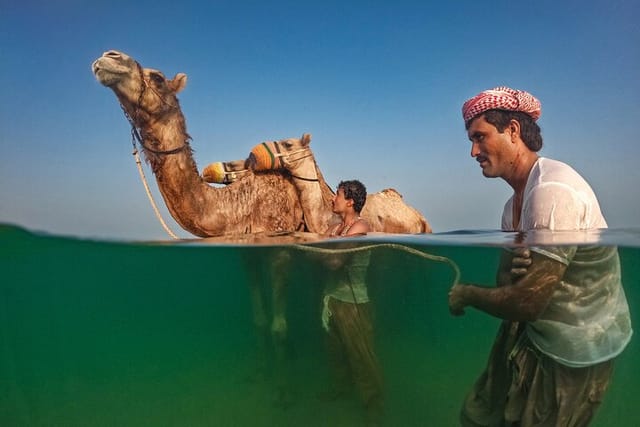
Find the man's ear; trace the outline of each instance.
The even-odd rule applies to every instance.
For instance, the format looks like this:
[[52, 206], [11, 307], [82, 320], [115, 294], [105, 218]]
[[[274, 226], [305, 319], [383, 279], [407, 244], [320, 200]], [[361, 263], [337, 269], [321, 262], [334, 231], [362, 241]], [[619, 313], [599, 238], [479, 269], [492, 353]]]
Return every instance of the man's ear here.
[[509, 129], [511, 134], [511, 138], [513, 142], [517, 136], [518, 140], [521, 136], [521, 129], [519, 121], [512, 119], [509, 124]]

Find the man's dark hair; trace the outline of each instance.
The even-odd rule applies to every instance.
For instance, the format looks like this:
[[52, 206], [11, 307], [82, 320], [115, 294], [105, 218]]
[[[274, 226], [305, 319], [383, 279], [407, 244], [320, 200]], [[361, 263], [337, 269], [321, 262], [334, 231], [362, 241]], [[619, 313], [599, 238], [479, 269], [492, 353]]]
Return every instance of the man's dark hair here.
[[349, 180], [345, 181], [341, 181], [338, 185], [338, 189], [342, 189], [344, 193], [345, 199], [353, 200], [354, 204], [353, 203], [354, 210], [358, 213], [360, 213], [365, 204], [367, 195], [366, 188], [360, 181], [356, 180]]
[[[543, 142], [540, 128], [533, 118], [524, 112], [493, 109], [483, 113], [485, 120], [489, 123], [495, 126], [499, 133], [503, 133], [508, 126], [511, 120], [517, 120], [520, 124], [520, 129], [521, 137], [524, 142], [531, 151], [536, 152], [542, 148]], [[481, 115], [479, 115], [469, 120], [465, 125], [466, 129], [468, 130], [472, 122]]]

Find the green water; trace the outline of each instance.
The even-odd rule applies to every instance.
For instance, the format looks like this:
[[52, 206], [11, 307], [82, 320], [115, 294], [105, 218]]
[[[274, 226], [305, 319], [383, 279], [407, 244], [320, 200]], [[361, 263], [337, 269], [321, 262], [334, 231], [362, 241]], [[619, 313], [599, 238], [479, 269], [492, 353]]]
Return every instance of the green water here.
[[[303, 254], [291, 249], [293, 260], [290, 276], [287, 313], [289, 329], [285, 374], [293, 399], [287, 409], [274, 405], [276, 374], [253, 378], [257, 355], [249, 292], [250, 268], [267, 274], [263, 265], [275, 248], [264, 247], [96, 242], [31, 234], [18, 228], [0, 225], [0, 426], [362, 426], [363, 413], [356, 395], [337, 402], [322, 402], [315, 395], [329, 384], [320, 318], [321, 268]], [[370, 294], [375, 306], [376, 347], [385, 375], [386, 426], [454, 426], [462, 399], [483, 368], [499, 321], [472, 309], [458, 319], [448, 314], [447, 293], [454, 276], [451, 267], [390, 249], [378, 249], [373, 252]], [[636, 368], [639, 346], [636, 336], [617, 361], [613, 382], [593, 426], [634, 426], [640, 374]], [[492, 283], [500, 251], [499, 246], [464, 242], [464, 235], [408, 240], [415, 249], [451, 258], [460, 266], [463, 281]], [[640, 239], [637, 234], [620, 250], [625, 288], [636, 328], [640, 324], [636, 308], [640, 302]]]

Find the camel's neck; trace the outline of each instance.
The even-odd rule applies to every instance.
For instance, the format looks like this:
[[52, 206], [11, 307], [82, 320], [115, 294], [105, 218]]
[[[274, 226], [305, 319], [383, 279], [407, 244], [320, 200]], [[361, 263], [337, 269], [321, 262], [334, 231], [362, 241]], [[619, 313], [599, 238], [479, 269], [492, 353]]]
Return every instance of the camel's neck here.
[[214, 190], [204, 182], [199, 175], [189, 142], [190, 137], [187, 133], [184, 119], [181, 113], [177, 111], [158, 120], [151, 120], [141, 126], [140, 131], [145, 156], [149, 163], [156, 178], [158, 187], [173, 218], [186, 230], [198, 236], [206, 236], [210, 234], [199, 225], [205, 223], [204, 210], [200, 208], [207, 192]]
[[305, 222], [309, 231], [322, 234], [326, 232], [333, 221], [337, 220], [332, 212], [332, 192], [321, 173], [314, 160], [311, 158], [298, 163], [295, 167], [291, 168], [290, 171], [294, 177], [293, 181], [299, 195], [305, 218]]
[[172, 168], [176, 160], [189, 165], [194, 171], [195, 179], [199, 178], [189, 143], [190, 138], [186, 131], [184, 119], [181, 115], [176, 114], [169, 118], [165, 116], [160, 120], [151, 120], [138, 126], [140, 133], [145, 156], [151, 165], [154, 175], [162, 174], [166, 168]]

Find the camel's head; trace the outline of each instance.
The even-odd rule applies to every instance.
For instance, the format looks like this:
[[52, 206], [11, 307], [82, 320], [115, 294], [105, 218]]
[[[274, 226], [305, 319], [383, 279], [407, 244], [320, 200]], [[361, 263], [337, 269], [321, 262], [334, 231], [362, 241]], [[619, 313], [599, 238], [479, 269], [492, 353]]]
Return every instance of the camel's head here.
[[164, 113], [169, 109], [178, 107], [177, 93], [185, 87], [188, 76], [179, 72], [172, 80], [168, 79], [159, 71], [147, 68], [142, 68], [139, 63], [129, 56], [121, 52], [111, 50], [106, 52], [92, 64], [92, 70], [97, 80], [114, 91], [129, 115], [134, 119], [140, 117], [142, 112], [151, 117]]
[[254, 147], [251, 152], [250, 156], [247, 160], [250, 168], [259, 171], [285, 169], [291, 170], [303, 160], [307, 158], [314, 158], [309, 147], [311, 140], [311, 135], [306, 133], [300, 138], [290, 138], [277, 141], [265, 142]]
[[284, 157], [293, 153], [308, 149], [312, 138], [311, 134], [304, 133], [301, 138], [290, 138], [284, 139], [274, 142], [279, 148], [280, 152], [284, 153]]

